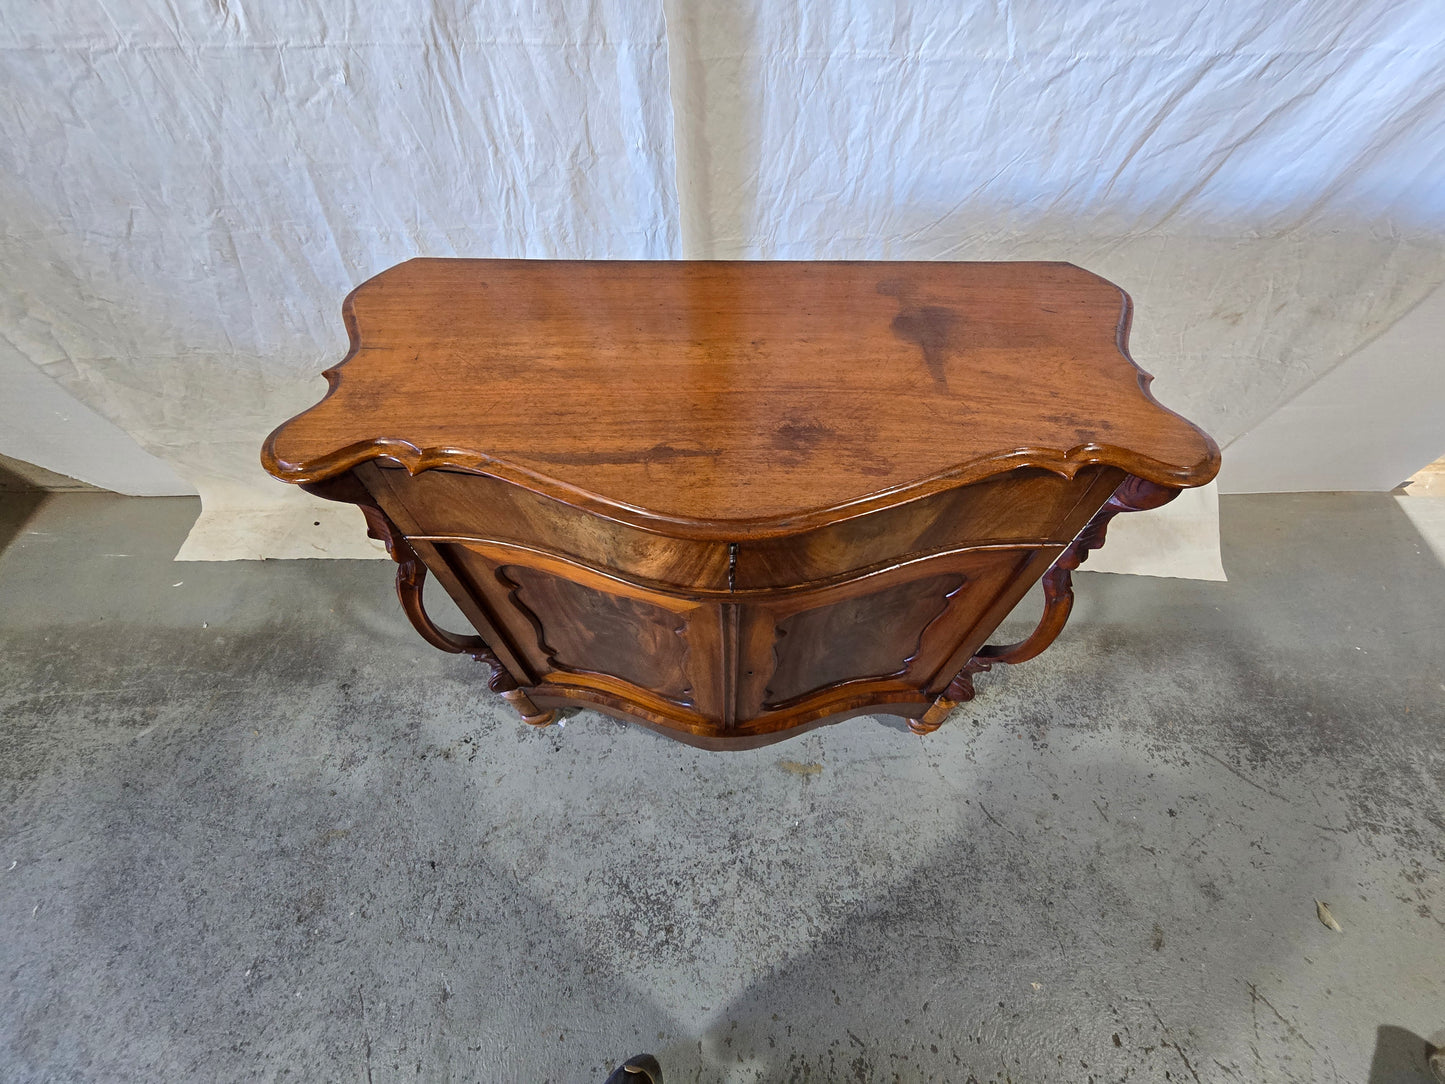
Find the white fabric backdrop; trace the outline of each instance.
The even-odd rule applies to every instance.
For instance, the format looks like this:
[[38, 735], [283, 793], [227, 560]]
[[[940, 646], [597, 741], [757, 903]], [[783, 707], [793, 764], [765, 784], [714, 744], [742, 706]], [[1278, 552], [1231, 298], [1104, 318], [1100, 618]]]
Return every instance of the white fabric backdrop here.
[[1283, 400], [1390, 325], [1445, 278], [1445, 7], [1388, 0], [1222, 0], [1174, 5], [1115, 1], [797, 5], [742, 1], [728, 5], [682, 5], [672, 61], [687, 253], [719, 257], [964, 259], [1065, 258], [1119, 282], [1136, 300], [1133, 353], [1157, 377], [1160, 397], [1227, 443], [1265, 417]]
[[258, 467], [259, 444], [273, 426], [317, 400], [326, 388], [318, 374], [346, 352], [339, 301], [358, 281], [414, 255], [676, 257], [680, 246], [663, 17], [660, 6], [626, 0], [410, 5], [374, 0], [352, 3], [167, 0], [72, 0], [64, 4], [9, 4], [0, 25], [5, 87], [0, 113], [0, 313], [6, 350], [20, 353], [162, 458], [201, 490], [206, 508], [196, 556], [372, 555], [354, 513], [271, 482]]
[[[72, 0], [8, 8], [0, 30], [5, 82], [0, 111], [0, 351], [36, 366], [197, 484], [222, 526], [253, 525], [249, 545], [273, 554], [341, 553], [357, 533], [352, 518], [312, 530], [311, 508], [288, 508], [296, 493], [264, 477], [255, 458], [265, 432], [321, 394], [318, 372], [345, 352], [338, 301], [355, 282], [412, 255], [626, 257], [1069, 259], [1118, 281], [1135, 296], [1134, 356], [1158, 376], [1158, 395], [1228, 444], [1390, 327], [1445, 279], [1445, 19], [1436, 0], [1234, 0], [1173, 6], [1114, 0], [806, 4], [621, 0], [530, 6], [498, 0], [430, 4]], [[191, 555], [235, 556], [234, 540], [201, 531]]]

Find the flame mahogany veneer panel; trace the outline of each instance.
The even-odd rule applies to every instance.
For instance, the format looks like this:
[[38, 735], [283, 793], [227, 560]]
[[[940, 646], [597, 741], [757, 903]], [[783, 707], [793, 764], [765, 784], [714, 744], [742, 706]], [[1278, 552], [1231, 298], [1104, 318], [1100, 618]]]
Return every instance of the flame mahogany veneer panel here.
[[[408, 616], [431, 644], [487, 662], [491, 686], [537, 725], [563, 706], [586, 704], [710, 748], [746, 748], [861, 713], [894, 712], [924, 734], [971, 694], [973, 673], [1037, 655], [1063, 626], [1072, 597], [1068, 574], [1100, 543], [1112, 514], [1156, 506], [1217, 473], [1218, 449], [1203, 432], [1157, 404], [1127, 352], [1128, 295], [1070, 264], [696, 263], [418, 260], [393, 268], [353, 291], [343, 308], [353, 347], [322, 403], [282, 426], [267, 440], [262, 462], [276, 477], [359, 507], [399, 564], [397, 588]], [[1047, 605], [1036, 634], [1016, 645], [985, 646], [988, 635], [1041, 576]], [[451, 595], [475, 629], [464, 634], [437, 629], [425, 612], [422, 585], [429, 574]]]

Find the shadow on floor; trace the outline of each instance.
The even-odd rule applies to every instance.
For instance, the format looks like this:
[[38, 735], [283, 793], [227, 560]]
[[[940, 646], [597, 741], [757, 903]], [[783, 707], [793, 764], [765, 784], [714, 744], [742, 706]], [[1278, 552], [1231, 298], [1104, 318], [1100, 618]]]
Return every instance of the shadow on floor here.
[[0, 464], [0, 553], [4, 551], [47, 497], [47, 493], [31, 485], [27, 481]]
[[1382, 1025], [1377, 1030], [1377, 1039], [1366, 1084], [1437, 1084], [1445, 1078], [1433, 1074], [1427, 1060], [1433, 1049], [1425, 1039], [1406, 1029], [1389, 1025]]

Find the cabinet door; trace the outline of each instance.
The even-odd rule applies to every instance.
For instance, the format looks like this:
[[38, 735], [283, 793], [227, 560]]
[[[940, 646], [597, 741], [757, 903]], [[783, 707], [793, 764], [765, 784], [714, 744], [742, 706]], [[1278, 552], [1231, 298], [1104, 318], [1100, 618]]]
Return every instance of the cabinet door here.
[[846, 709], [853, 701], [878, 703], [922, 700], [927, 691], [953, 677], [940, 672], [970, 637], [988, 634], [978, 623], [1036, 552], [1036, 547], [1003, 547], [948, 552], [904, 563], [882, 571], [822, 587], [754, 596], [742, 603], [738, 712], [746, 730], [748, 720], [759, 720], [758, 729], [768, 729], [767, 719], [796, 714], [800, 720]]
[[597, 690], [629, 702], [660, 723], [680, 721], [693, 730], [721, 713], [721, 679], [717, 662], [723, 657], [718, 603], [679, 592], [646, 587], [564, 558], [525, 547], [473, 540], [443, 542], [431, 542], [469, 583], [516, 654], [530, 669], [529, 682]]

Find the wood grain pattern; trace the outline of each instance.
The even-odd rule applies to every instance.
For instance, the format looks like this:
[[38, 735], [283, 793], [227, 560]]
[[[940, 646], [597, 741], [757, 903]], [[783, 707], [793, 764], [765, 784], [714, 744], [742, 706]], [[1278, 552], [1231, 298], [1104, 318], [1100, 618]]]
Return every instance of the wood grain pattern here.
[[591, 513], [489, 476], [434, 469], [412, 477], [400, 468], [385, 470], [373, 462], [359, 465], [357, 472], [371, 488], [385, 487], [404, 494], [428, 534], [457, 537], [474, 533], [484, 526], [495, 540], [528, 545], [544, 545], [586, 563], [644, 580], [681, 583], [725, 589], [728, 581], [729, 555], [727, 543], [671, 538], [667, 546], [659, 546], [657, 535]]
[[643, 599], [610, 593], [523, 565], [504, 565], [496, 570], [497, 577], [508, 590], [510, 599], [535, 626], [538, 647], [551, 669], [616, 676], [690, 708], [694, 706], [692, 685], [687, 676], [686, 622], [676, 613]]
[[[488, 663], [492, 687], [539, 726], [565, 705], [589, 705], [707, 748], [749, 748], [870, 711], [903, 715], [916, 733], [928, 733], [973, 692], [973, 677], [993, 665], [1032, 658], [1060, 633], [1072, 604], [1071, 571], [1098, 545], [1113, 514], [1150, 508], [1215, 476], [1219, 450], [1204, 433], [1158, 405], [1127, 353], [1128, 297], [1104, 280], [1066, 264], [623, 263], [418, 260], [359, 286], [343, 306], [353, 348], [322, 403], [277, 429], [262, 451], [270, 472], [328, 498], [357, 504], [398, 562], [397, 592], [407, 615], [430, 644]], [[1047, 600], [1037, 631], [1019, 644], [990, 647], [985, 640], [1041, 576]], [[475, 626], [475, 636], [437, 629], [422, 604], [429, 572]]]
[[1125, 347], [1131, 309], [1126, 294], [1101, 278], [1067, 264], [728, 263], [413, 260], [358, 286], [343, 305], [353, 350], [328, 376], [333, 390], [322, 403], [277, 430], [267, 442], [263, 460], [275, 476], [295, 483], [319, 480], [382, 456], [414, 471], [449, 468], [484, 472], [610, 518], [681, 537], [731, 540], [775, 536], [1030, 465], [1068, 476], [1087, 464], [1109, 464], [1163, 485], [1200, 485], [1217, 471], [1218, 449], [1206, 434], [1155, 404]]
[[1112, 467], [1087, 467], [1072, 478], [1063, 478], [1046, 471], [1026, 468], [857, 517], [780, 537], [745, 541], [738, 546], [734, 583], [740, 588], [785, 587], [841, 575], [963, 545], [1066, 545], [1093, 509], [1077, 514], [1076, 509], [1096, 496], [1095, 505], [1117, 486], [1125, 475]]
[[951, 598], [964, 586], [965, 578], [955, 573], [910, 580], [860, 596], [848, 597], [792, 613], [778, 621], [773, 630], [773, 670], [764, 691], [765, 709], [781, 709], [811, 693], [848, 682], [902, 677], [918, 654], [927, 628], [944, 613]]

